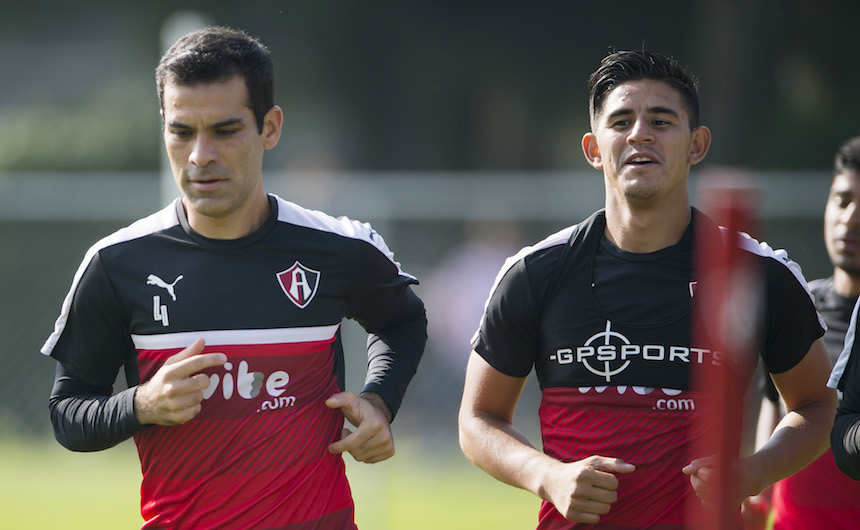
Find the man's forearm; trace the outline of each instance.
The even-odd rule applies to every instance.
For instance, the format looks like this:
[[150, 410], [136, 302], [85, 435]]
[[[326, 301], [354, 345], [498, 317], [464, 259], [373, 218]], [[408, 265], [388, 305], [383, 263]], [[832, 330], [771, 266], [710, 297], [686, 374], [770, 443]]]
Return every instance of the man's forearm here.
[[129, 438], [144, 428], [135, 418], [133, 402], [135, 387], [111, 396], [52, 396], [50, 403], [50, 413], [56, 439], [65, 447], [74, 451], [97, 451], [111, 447]]
[[811, 463], [827, 450], [829, 443], [829, 435], [833, 420], [833, 407], [826, 403], [816, 402], [787, 413], [779, 423], [769, 441], [753, 455], [744, 460], [749, 464], [747, 471], [751, 472], [747, 484], [751, 491], [743, 492], [749, 496], [757, 494], [772, 484], [799, 471]]
[[461, 412], [459, 423], [459, 436], [461, 448], [465, 456], [477, 466], [501, 482], [529, 491], [544, 498], [540, 477], [542, 471], [557, 462], [534, 447], [524, 435], [511, 424], [501, 419], [488, 414], [477, 413], [473, 414]]
[[423, 353], [427, 335], [427, 322], [422, 304], [409, 320], [371, 334], [368, 339], [368, 368], [363, 393], [371, 392], [379, 395], [387, 406], [392, 418], [396, 416], [407, 388], [415, 373]]

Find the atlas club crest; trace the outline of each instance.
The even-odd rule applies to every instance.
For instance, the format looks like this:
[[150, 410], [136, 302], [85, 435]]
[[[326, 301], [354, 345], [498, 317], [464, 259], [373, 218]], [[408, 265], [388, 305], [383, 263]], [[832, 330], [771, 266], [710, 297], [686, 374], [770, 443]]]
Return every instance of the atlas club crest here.
[[295, 305], [301, 309], [306, 308], [316, 294], [319, 283], [320, 276], [320, 272], [309, 268], [296, 261], [290, 268], [281, 272], [276, 275], [279, 284], [286, 295]]

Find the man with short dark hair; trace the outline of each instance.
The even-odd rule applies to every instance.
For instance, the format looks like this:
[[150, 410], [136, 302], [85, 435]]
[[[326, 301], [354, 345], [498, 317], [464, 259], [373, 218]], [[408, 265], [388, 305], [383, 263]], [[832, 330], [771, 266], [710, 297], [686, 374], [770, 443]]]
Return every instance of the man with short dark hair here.
[[[710, 130], [700, 125], [697, 83], [675, 60], [647, 51], [625, 51], [609, 54], [589, 80], [591, 131], [582, 138], [582, 149], [589, 164], [604, 173], [606, 208], [520, 252], [505, 262], [491, 291], [480, 327], [473, 339], [460, 414], [460, 442], [466, 457], [501, 481], [531, 491], [543, 499], [538, 526], [541, 530], [584, 528], [650, 528], [679, 529], [705, 521], [709, 514], [689, 500], [697, 495], [705, 506], [712, 501], [711, 459], [694, 453], [696, 440], [721, 433], [702, 433], [694, 421], [696, 405], [708, 397], [692, 386], [690, 373], [721, 363], [720, 357], [691, 336], [693, 307], [701, 291], [714, 287], [697, 279], [693, 264], [695, 245], [738, 238], [740, 250], [763, 271], [765, 319], [760, 331], [760, 355], [781, 391], [789, 411], [767, 446], [736, 463], [737, 507], [741, 500], [805, 466], [824, 451], [836, 403], [835, 394], [824, 385], [831, 367], [820, 336], [824, 333], [799, 267], [784, 254], [741, 234], [729, 234], [691, 206], [688, 191], [689, 168], [705, 159], [711, 140]], [[519, 396], [533, 367], [543, 392], [540, 413], [543, 451], [536, 449], [511, 423]], [[738, 419], [741, 399], [734, 399]]]
[[[815, 305], [827, 325], [824, 341], [832, 362], [836, 362], [842, 351], [852, 312], [860, 293], [860, 137], [855, 137], [842, 144], [834, 157], [834, 174], [824, 214], [824, 233], [827, 252], [834, 267], [832, 276], [811, 281], [809, 287], [815, 299]], [[852, 481], [837, 470], [832, 451], [828, 449], [820, 458], [799, 472], [775, 484], [772, 498], [774, 530], [788, 530], [806, 528], [849, 528], [860, 522], [860, 483]]]
[[[269, 51], [257, 40], [240, 31], [213, 26], [181, 37], [163, 56], [156, 73], [166, 151], [182, 197], [164, 209], [97, 242], [85, 255], [53, 331], [41, 352], [58, 360], [56, 377], [49, 405], [56, 438], [70, 450], [99, 451], [134, 436], [143, 472], [141, 508], [145, 528], [226, 528], [355, 529], [354, 508], [341, 454], [348, 451], [356, 460], [373, 463], [392, 457], [394, 448], [390, 425], [423, 352], [426, 336], [424, 305], [409, 287], [418, 280], [401, 270], [382, 238], [368, 225], [303, 208], [263, 191], [262, 156], [279, 141], [284, 113], [273, 101], [273, 71]], [[344, 390], [344, 365], [340, 326], [344, 317], [356, 320], [369, 332], [367, 381], [360, 396]], [[114, 394], [112, 385], [122, 367], [130, 388]], [[356, 427], [354, 432], [344, 428], [344, 418]]]
[[[853, 296], [855, 300], [860, 292], [860, 137], [855, 137], [844, 144], [837, 154], [837, 173], [831, 191], [834, 215], [838, 217], [838, 224], [834, 224], [832, 242], [828, 244], [828, 251], [832, 256], [835, 252], [833, 285], [845, 297]], [[860, 370], [858, 370], [857, 353], [858, 342], [856, 338], [858, 313], [855, 301], [843, 347], [828, 384], [840, 391], [840, 402], [831, 436], [831, 444], [836, 465], [846, 475], [854, 480], [860, 480]]]

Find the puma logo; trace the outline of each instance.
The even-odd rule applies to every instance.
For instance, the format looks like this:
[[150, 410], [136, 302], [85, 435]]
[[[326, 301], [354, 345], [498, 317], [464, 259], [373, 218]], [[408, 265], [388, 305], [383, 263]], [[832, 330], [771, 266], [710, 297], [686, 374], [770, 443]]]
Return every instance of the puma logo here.
[[159, 277], [153, 274], [150, 274], [147, 279], [147, 285], [154, 285], [166, 289], [170, 295], [173, 301], [177, 300], [174, 289], [174, 287], [179, 280], [183, 279], [183, 275], [179, 275], [173, 282], [169, 284], [167, 283]]

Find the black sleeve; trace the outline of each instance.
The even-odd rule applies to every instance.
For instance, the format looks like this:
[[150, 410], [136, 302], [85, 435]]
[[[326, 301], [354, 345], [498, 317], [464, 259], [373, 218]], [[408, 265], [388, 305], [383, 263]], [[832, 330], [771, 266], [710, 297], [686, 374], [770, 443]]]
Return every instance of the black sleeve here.
[[534, 355], [538, 348], [538, 320], [531, 288], [523, 259], [519, 260], [503, 272], [490, 294], [479, 329], [472, 342], [473, 349], [498, 371], [513, 377], [526, 377], [530, 372], [534, 363]]
[[136, 386], [113, 395], [111, 388], [96, 388], [73, 376], [66, 370], [62, 363], [58, 362], [56, 371], [55, 380], [49, 403], [50, 413], [56, 439], [65, 447], [74, 451], [96, 451], [109, 448], [129, 438], [144, 428], [136, 419], [133, 402]]
[[840, 406], [838, 410], [831, 434], [831, 445], [837, 467], [846, 475], [855, 480], [860, 480], [860, 412], [853, 412]]
[[[857, 361], [858, 353], [856, 352], [857, 344], [854, 339], [856, 327], [857, 310], [855, 309], [850, 329], [846, 337], [846, 349], [836, 364], [834, 373], [841, 369], [842, 373], [838, 376], [838, 388], [841, 392], [841, 397], [831, 434], [831, 445], [836, 464], [843, 473], [855, 480], [860, 480], [860, 362]], [[848, 362], [843, 368], [840, 364], [844, 361]], [[831, 375], [831, 384], [835, 378]]]
[[359, 242], [359, 256], [356, 268], [356, 287], [348, 303], [347, 316], [357, 321], [369, 334], [367, 347], [368, 363], [364, 391], [378, 393], [390, 408], [393, 418], [399, 409], [408, 386], [416, 371], [424, 350], [427, 337], [427, 319], [423, 303], [410, 286], [418, 283], [415, 278], [403, 272], [380, 237], [373, 245], [365, 242]]
[[[768, 371], [772, 373], [782, 373], [792, 368], [801, 361], [815, 341], [824, 335], [825, 330], [806, 286], [806, 282], [799, 279], [799, 266], [786, 258], [765, 260], [766, 295], [765, 316], [766, 335], [762, 351], [762, 358]], [[792, 267], [796, 268], [798, 272], [794, 273]]]
[[402, 309], [397, 320], [385, 328], [368, 335], [368, 363], [364, 391], [378, 393], [390, 408], [393, 416], [397, 413], [408, 385], [416, 372], [420, 360], [422, 356], [427, 337], [427, 319], [423, 303], [411, 289], [407, 288], [403, 292], [404, 301], [401, 305]]
[[108, 448], [128, 438], [142, 429], [136, 419], [133, 408], [133, 399], [136, 380], [129, 381], [130, 389], [113, 395], [113, 384], [122, 365], [129, 362], [134, 363], [134, 348], [130, 340], [123, 306], [97, 254], [92, 259], [71, 291], [72, 297], [60, 320], [65, 320], [55, 344], [44, 353], [48, 353], [58, 361], [54, 384], [49, 401], [50, 415], [56, 439], [64, 446], [74, 451], [92, 451]]

